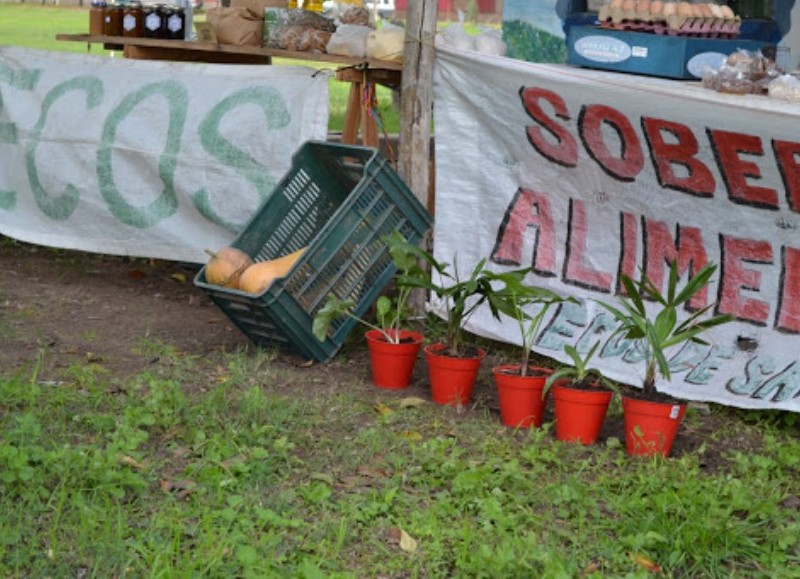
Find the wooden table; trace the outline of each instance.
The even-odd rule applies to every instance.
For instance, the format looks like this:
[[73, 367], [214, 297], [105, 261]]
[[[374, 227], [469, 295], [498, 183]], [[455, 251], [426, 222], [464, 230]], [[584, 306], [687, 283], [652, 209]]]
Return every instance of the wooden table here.
[[379, 144], [378, 126], [370, 112], [370, 102], [362, 102], [362, 96], [369, 83], [380, 84], [394, 88], [400, 88], [403, 64], [390, 61], [356, 58], [331, 54], [290, 51], [252, 46], [229, 45], [212, 42], [171, 40], [109, 36], [94, 36], [86, 34], [57, 34], [56, 39], [62, 41], [85, 42], [89, 51], [92, 44], [102, 44], [106, 50], [122, 50], [125, 57], [134, 59], [200, 62], [232, 64], [271, 64], [273, 58], [281, 58], [337, 64], [336, 79], [350, 84], [342, 140], [345, 144], [358, 144], [360, 131], [362, 145], [378, 148]]

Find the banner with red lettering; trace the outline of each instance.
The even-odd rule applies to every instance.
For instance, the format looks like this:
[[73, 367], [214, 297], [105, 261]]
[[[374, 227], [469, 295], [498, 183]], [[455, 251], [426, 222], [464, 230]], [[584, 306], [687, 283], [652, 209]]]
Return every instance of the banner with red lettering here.
[[[669, 353], [673, 381], [659, 384], [661, 390], [688, 400], [711, 401], [738, 407], [800, 411], [800, 132], [800, 106], [763, 97], [720, 94], [692, 83], [525, 62], [439, 47], [435, 69], [436, 191], [434, 254], [466, 276], [483, 257], [497, 270], [533, 267], [527, 281], [576, 297], [581, 303], [553, 309], [536, 340], [534, 351], [566, 363], [563, 346], [570, 343], [585, 353], [597, 340], [602, 344], [592, 363], [614, 380], [641, 386], [644, 370], [637, 345], [612, 335], [616, 324], [596, 301], [615, 303], [622, 273], [637, 278], [643, 273], [664, 289], [670, 261], [677, 260], [682, 281], [709, 261], [720, 266], [706, 292], [691, 304], [694, 308], [713, 302], [717, 312], [731, 314], [736, 320], [705, 335], [709, 345], [686, 344]], [[494, 321], [487, 307], [470, 318], [468, 330], [509, 343], [521, 343], [517, 326], [510, 320]], [[431, 302], [432, 309], [441, 313], [441, 304]]]

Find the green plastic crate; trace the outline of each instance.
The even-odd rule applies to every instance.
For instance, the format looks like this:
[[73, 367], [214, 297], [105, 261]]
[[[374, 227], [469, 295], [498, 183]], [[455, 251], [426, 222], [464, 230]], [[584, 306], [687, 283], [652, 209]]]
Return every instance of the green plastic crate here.
[[204, 266], [193, 280], [251, 341], [260, 346], [279, 346], [310, 359], [325, 362], [337, 352], [357, 322], [348, 316], [336, 321], [326, 342], [317, 341], [312, 332], [312, 320], [331, 292], [341, 299], [352, 298], [356, 304], [355, 314], [361, 316], [369, 309], [397, 271], [380, 237], [399, 230], [411, 243], [419, 243], [433, 222], [431, 216], [376, 149], [309, 140], [294, 153], [291, 168], [231, 245], [247, 253], [257, 262], [274, 259], [308, 246], [307, 250], [284, 278], [277, 280], [259, 296], [206, 283]]

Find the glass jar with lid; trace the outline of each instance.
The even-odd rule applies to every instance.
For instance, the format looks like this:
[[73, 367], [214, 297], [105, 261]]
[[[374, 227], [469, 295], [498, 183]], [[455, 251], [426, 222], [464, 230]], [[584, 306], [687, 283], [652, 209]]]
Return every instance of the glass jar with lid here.
[[159, 4], [147, 4], [144, 8], [144, 36], [150, 38], [159, 38], [161, 33], [163, 13]]
[[175, 11], [175, 7], [169, 4], [161, 4], [159, 8], [161, 15], [161, 28], [158, 37], [162, 39], [166, 39], [170, 38], [169, 26], [168, 22], [170, 18], [174, 15]]
[[166, 19], [166, 27], [165, 38], [180, 40], [184, 40], [185, 34], [185, 13], [183, 8], [179, 6], [174, 6]]
[[89, 34], [92, 36], [99, 36], [104, 34], [105, 19], [106, 1], [104, 0], [93, 0], [89, 12]]
[[144, 11], [140, 0], [133, 0], [125, 6], [123, 13], [122, 30], [122, 35], [126, 37], [140, 37], [144, 36]]
[[104, 35], [109, 36], [122, 36], [122, 23], [124, 7], [122, 3], [116, 1], [109, 4], [108, 5], [105, 10], [104, 23]]

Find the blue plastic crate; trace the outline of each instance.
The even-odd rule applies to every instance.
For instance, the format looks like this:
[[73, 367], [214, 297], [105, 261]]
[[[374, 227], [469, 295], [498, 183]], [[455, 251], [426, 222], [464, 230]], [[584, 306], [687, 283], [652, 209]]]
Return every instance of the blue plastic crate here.
[[302, 356], [319, 361], [326, 361], [339, 350], [356, 321], [349, 317], [336, 320], [326, 342], [317, 341], [312, 332], [313, 319], [331, 292], [341, 299], [352, 298], [356, 304], [353, 312], [360, 317], [368, 310], [397, 271], [381, 238], [397, 230], [413, 243], [419, 243], [432, 224], [431, 216], [376, 149], [317, 141], [308, 141], [295, 152], [290, 169], [231, 245], [247, 253], [256, 261], [275, 259], [305, 247], [306, 251], [285, 277], [274, 282], [260, 296], [209, 284], [203, 267], [193, 280], [250, 340], [260, 346], [277, 346], [290, 349]]

